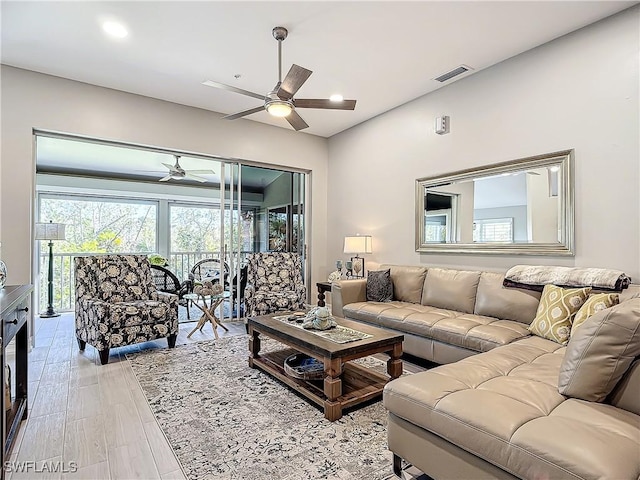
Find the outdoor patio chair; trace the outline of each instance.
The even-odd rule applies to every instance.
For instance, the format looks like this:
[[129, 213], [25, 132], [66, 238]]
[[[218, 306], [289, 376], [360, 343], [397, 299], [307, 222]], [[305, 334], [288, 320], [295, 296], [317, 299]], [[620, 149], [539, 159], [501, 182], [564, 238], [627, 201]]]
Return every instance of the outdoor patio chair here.
[[178, 331], [178, 295], [158, 291], [153, 282], [149, 260], [145, 255], [100, 255], [102, 256], [75, 257], [75, 275], [76, 297], [75, 312], [76, 334], [80, 350], [84, 350], [87, 343], [95, 347], [99, 351], [100, 360], [103, 365], [108, 363], [110, 348], [139, 343], [165, 337], [170, 348], [174, 348]]
[[208, 259], [204, 259], [196, 263], [191, 269], [191, 273], [190, 278], [195, 282], [201, 282], [205, 277], [215, 283], [215, 279], [226, 288], [229, 286], [228, 281], [229, 273], [230, 271], [229, 266], [225, 261], [222, 267], [220, 260], [209, 258]]
[[250, 254], [248, 258], [247, 285], [245, 291], [245, 303], [247, 311], [247, 316], [258, 316], [280, 311], [297, 310], [303, 309], [306, 299], [306, 288], [303, 282], [301, 259], [299, 254], [290, 252], [261, 252]]
[[193, 289], [193, 285], [192, 281], [188, 279], [183, 282], [181, 282], [173, 272], [167, 268], [162, 266], [151, 264], [151, 271], [154, 283], [158, 291], [174, 294], [178, 296], [178, 304], [185, 307], [187, 311], [187, 319], [190, 319], [190, 312], [189, 307], [190, 301], [184, 297], [185, 294], [192, 293]]

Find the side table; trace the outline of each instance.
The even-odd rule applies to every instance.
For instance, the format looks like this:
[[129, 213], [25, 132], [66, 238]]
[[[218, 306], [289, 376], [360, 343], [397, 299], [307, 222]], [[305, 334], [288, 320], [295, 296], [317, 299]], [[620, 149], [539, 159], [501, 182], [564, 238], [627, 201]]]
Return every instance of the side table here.
[[[206, 296], [194, 293], [186, 294], [182, 296], [203, 312], [203, 314], [195, 327], [187, 336], [189, 339], [195, 331], [199, 329], [201, 331], [206, 323], [210, 320], [215, 338], [218, 339], [217, 326], [221, 327], [228, 332], [228, 328], [220, 322], [218, 318], [215, 314], [215, 310], [223, 301], [231, 296], [230, 292], [225, 291], [217, 295], [208, 295]], [[199, 305], [198, 298], [202, 298], [204, 306]], [[207, 298], [209, 298], [209, 304], [207, 307]]]
[[317, 285], [318, 293], [318, 301], [317, 306], [321, 307], [325, 306], [325, 293], [327, 292], [331, 292], [332, 284], [329, 282], [317, 282], [316, 287]]

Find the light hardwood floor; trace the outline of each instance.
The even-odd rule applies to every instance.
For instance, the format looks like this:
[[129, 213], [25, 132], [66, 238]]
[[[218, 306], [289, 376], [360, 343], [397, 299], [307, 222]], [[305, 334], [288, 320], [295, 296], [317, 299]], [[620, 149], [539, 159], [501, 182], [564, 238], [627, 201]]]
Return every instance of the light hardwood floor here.
[[[22, 424], [9, 460], [20, 462], [37, 462], [40, 471], [44, 462], [62, 462], [67, 470], [74, 461], [78, 468], [74, 473], [53, 473], [15, 472], [6, 474], [7, 480], [81, 479], [86, 480], [117, 479], [185, 479], [184, 475], [176, 458], [154, 417], [125, 355], [133, 352], [168, 347], [164, 339], [112, 350], [108, 365], [100, 365], [96, 349], [87, 345], [85, 352], [80, 352], [75, 338], [73, 313], [66, 313], [56, 318], [35, 320], [35, 348], [29, 353], [29, 418]], [[215, 339], [211, 327], [208, 323], [201, 332], [197, 332], [189, 339], [185, 338], [196, 323], [181, 324], [177, 344], [182, 344]], [[245, 334], [245, 328], [242, 322], [226, 322], [229, 333], [218, 327], [220, 337]], [[405, 368], [414, 373], [425, 369], [405, 362]]]
[[[70, 462], [75, 462], [78, 468], [75, 473], [58, 473], [8, 472], [6, 478], [11, 480], [80, 479], [92, 480], [107, 479], [185, 479], [183, 473], [163, 433], [157, 424], [125, 354], [147, 349], [167, 348], [166, 339], [115, 349], [111, 353], [109, 364], [100, 366], [96, 349], [87, 345], [85, 352], [80, 352], [75, 338], [73, 313], [65, 313], [61, 317], [35, 320], [35, 348], [29, 353], [29, 418], [22, 424], [9, 460], [20, 462], [37, 462], [38, 470], [42, 470], [42, 462], [61, 462], [70, 471]], [[177, 344], [215, 339], [210, 325], [205, 326], [202, 333], [197, 332], [188, 340], [186, 336], [196, 324], [181, 324]], [[229, 333], [218, 327], [220, 337], [245, 334], [243, 323], [226, 323]]]

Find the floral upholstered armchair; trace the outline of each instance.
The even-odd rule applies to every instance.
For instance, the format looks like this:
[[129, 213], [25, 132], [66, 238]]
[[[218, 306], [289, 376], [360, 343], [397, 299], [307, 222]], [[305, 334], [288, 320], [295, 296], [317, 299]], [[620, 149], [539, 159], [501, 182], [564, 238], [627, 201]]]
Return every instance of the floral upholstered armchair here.
[[245, 290], [245, 302], [247, 310], [247, 316], [258, 316], [281, 311], [302, 309], [306, 300], [306, 288], [303, 283], [301, 259], [299, 254], [287, 252], [262, 252], [248, 255], [247, 286]]
[[133, 344], [166, 337], [170, 348], [174, 348], [178, 331], [178, 296], [158, 291], [153, 283], [149, 260], [145, 255], [100, 255], [102, 256], [75, 257], [75, 284], [76, 295], [75, 316], [76, 334], [80, 350], [84, 350], [87, 343], [98, 349], [102, 365], [108, 363], [110, 348]]

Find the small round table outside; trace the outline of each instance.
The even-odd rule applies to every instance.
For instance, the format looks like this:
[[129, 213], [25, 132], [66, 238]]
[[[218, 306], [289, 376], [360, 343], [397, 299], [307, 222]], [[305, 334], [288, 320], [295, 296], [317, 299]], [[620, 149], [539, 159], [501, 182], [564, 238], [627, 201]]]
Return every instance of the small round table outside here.
[[[184, 295], [183, 297], [189, 301], [204, 313], [203, 314], [198, 321], [196, 326], [187, 336], [189, 339], [195, 331], [199, 329], [201, 332], [207, 321], [210, 321], [215, 338], [218, 339], [217, 326], [222, 327], [225, 331], [229, 331], [219, 320], [215, 313], [215, 309], [226, 299], [230, 298], [231, 292], [225, 291], [216, 295], [202, 295], [194, 293]], [[198, 304], [198, 299], [202, 299], [203, 305]]]

